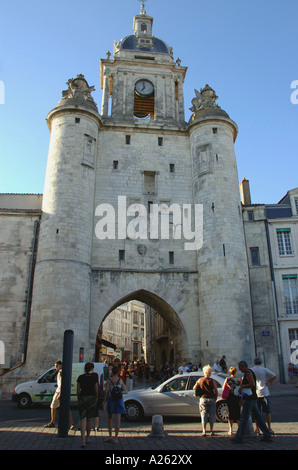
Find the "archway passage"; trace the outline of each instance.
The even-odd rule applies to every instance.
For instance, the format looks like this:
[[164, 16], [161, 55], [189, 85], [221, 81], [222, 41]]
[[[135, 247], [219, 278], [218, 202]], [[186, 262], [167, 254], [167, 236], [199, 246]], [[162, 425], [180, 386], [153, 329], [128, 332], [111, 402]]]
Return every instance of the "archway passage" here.
[[[111, 360], [117, 356], [117, 360], [122, 361], [132, 361], [141, 360], [155, 367], [155, 371], [159, 371], [161, 364], [167, 361], [172, 362], [176, 368], [187, 355], [187, 339], [185, 330], [179, 317], [173, 309], [166, 301], [155, 294], [143, 289], [131, 293], [126, 296], [121, 298], [109, 308], [98, 330], [96, 342], [95, 359], [100, 362], [103, 358], [101, 353], [104, 349], [104, 345], [123, 342], [123, 344], [115, 344], [117, 354], [111, 356]], [[143, 321], [144, 334], [141, 338], [143, 350], [142, 357], [136, 343], [140, 340], [140, 334], [136, 332], [136, 322], [133, 315], [134, 309], [131, 310], [131, 323], [127, 316], [121, 327], [125, 328], [119, 338], [115, 340], [116, 336], [103, 335], [103, 326], [110, 316], [114, 315], [115, 312], [126, 314], [128, 309], [123, 307], [129, 303], [133, 305], [134, 300], [144, 305], [144, 323]], [[124, 345], [125, 337], [128, 333], [132, 334], [130, 346]], [[131, 325], [131, 330], [128, 330], [127, 325]], [[121, 321], [117, 326], [119, 336], [119, 325]]]

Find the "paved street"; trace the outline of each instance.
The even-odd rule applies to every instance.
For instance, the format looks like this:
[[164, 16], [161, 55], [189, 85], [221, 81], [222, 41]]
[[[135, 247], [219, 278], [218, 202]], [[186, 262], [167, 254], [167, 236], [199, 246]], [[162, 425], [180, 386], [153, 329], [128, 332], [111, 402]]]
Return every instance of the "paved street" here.
[[[228, 433], [228, 424], [216, 423], [214, 437], [209, 436], [205, 437], [200, 436], [201, 430], [201, 424], [199, 420], [194, 418], [164, 418], [165, 437], [150, 437], [151, 429], [151, 418], [146, 418], [136, 424], [122, 420], [118, 444], [105, 443], [105, 439], [108, 435], [107, 430], [107, 414], [101, 409], [99, 431], [92, 431], [91, 441], [84, 450], [103, 450], [102, 457], [120, 453], [125, 450], [127, 456], [131, 450], [131, 455], [147, 455], [139, 451], [155, 455], [159, 452], [166, 452], [174, 456], [178, 454], [192, 455], [193, 460], [197, 452], [203, 450], [293, 450], [298, 449], [298, 388], [292, 385], [273, 385], [271, 390], [273, 410], [272, 419], [272, 428], [275, 434], [271, 443], [262, 443], [259, 436], [248, 437], [244, 443], [240, 445], [233, 444]], [[17, 409], [16, 404], [8, 400], [0, 400], [0, 450], [80, 450], [80, 430], [69, 431], [67, 438], [58, 437], [58, 427], [46, 429], [42, 426], [49, 421], [49, 407], [37, 407], [26, 410]], [[75, 406], [72, 411], [75, 424], [78, 424], [78, 414]]]

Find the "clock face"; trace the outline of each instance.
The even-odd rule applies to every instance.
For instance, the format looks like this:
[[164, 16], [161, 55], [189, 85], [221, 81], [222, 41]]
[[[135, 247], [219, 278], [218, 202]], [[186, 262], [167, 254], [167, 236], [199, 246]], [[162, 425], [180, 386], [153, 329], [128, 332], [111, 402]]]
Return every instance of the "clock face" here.
[[145, 97], [150, 96], [152, 95], [154, 91], [154, 87], [152, 83], [149, 81], [145, 79], [142, 79], [137, 82], [135, 86], [135, 90], [138, 95]]

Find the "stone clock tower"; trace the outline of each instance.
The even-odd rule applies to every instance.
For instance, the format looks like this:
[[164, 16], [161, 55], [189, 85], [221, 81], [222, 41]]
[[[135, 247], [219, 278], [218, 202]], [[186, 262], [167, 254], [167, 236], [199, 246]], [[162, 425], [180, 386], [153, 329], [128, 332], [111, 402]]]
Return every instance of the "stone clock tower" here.
[[147, 15], [142, 7], [140, 14], [135, 16], [133, 24], [134, 34], [127, 36], [119, 42], [114, 44], [114, 55], [111, 60], [109, 52], [106, 60], [101, 60], [101, 88], [103, 88], [103, 96], [101, 113], [104, 118], [108, 118], [110, 97], [112, 102], [110, 120], [115, 121], [127, 121], [136, 118], [149, 118], [157, 123], [184, 123], [183, 84], [187, 68], [179, 66], [179, 58], [175, 64], [173, 57], [173, 50], [163, 41], [152, 35], [153, 18]]
[[[194, 362], [211, 363], [224, 353], [230, 364], [246, 358], [249, 363], [253, 356], [253, 334], [248, 271], [242, 221], [234, 144], [237, 134], [237, 126], [217, 104], [215, 92], [207, 85], [196, 94], [191, 109], [193, 113], [189, 122], [185, 122], [183, 88], [187, 67], [182, 67], [180, 59], [174, 60], [172, 48], [164, 41], [153, 36], [153, 18], [146, 13], [143, 3], [139, 14], [134, 17], [132, 33], [114, 44], [113, 55], [109, 51], [100, 62], [100, 86], [103, 92], [100, 111], [92, 98], [93, 89], [82, 74], [70, 80], [59, 104], [48, 114], [47, 122], [51, 134], [34, 284], [26, 365], [27, 370], [42, 370], [61, 356], [64, 329], [74, 330], [74, 361], [78, 362], [79, 352], [83, 347], [85, 360], [95, 360], [99, 325], [112, 310], [123, 303], [134, 299], [142, 301], [158, 312], [165, 322], [164, 332], [155, 340], [164, 357], [178, 363], [185, 357]], [[200, 244], [192, 244], [200, 232]]]

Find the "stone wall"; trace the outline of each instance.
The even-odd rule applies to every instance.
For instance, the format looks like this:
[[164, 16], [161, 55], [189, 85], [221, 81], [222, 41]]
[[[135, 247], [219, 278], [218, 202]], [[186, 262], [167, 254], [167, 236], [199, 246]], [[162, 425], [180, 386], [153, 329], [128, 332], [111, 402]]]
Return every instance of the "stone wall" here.
[[35, 224], [39, 222], [39, 216], [38, 211], [31, 212], [7, 210], [5, 213], [2, 209], [0, 215], [1, 233], [0, 256], [0, 308], [1, 312], [0, 333], [0, 340], [4, 343], [5, 349], [5, 363], [0, 365], [0, 369], [4, 367], [7, 368], [14, 366], [23, 360], [26, 316], [26, 312], [30, 315], [30, 305], [31, 299], [29, 289], [29, 285], [30, 275], [33, 279], [34, 271], [34, 266], [31, 272], [32, 252], [34, 242]]

